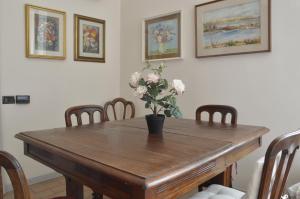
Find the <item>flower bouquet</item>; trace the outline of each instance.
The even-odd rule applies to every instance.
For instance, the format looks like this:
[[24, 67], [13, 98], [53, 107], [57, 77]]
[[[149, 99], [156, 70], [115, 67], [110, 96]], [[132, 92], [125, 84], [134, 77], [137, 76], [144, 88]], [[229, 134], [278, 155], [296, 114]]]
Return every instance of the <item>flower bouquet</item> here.
[[[185, 86], [181, 80], [174, 79], [170, 84], [166, 79], [162, 78], [163, 71], [167, 66], [163, 63], [157, 66], [147, 63], [146, 67], [140, 72], [136, 72], [132, 74], [129, 85], [134, 91], [135, 96], [139, 97], [141, 100], [145, 101], [145, 108], [152, 110], [153, 114], [147, 115], [146, 116], [149, 132], [151, 134], [158, 134], [162, 132], [165, 116], [178, 118], [182, 117], [182, 113], [176, 103], [176, 96], [183, 94], [185, 90]], [[147, 71], [146, 78], [142, 75], [143, 71], [145, 74]]]

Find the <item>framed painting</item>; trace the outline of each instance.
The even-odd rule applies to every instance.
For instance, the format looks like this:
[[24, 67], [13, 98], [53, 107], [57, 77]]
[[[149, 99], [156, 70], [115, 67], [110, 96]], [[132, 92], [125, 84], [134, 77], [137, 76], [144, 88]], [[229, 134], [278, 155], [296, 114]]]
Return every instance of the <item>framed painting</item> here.
[[74, 60], [77, 61], [98, 62], [105, 63], [105, 22], [104, 20], [78, 15], [74, 15], [74, 27], [75, 35], [74, 40], [75, 38], [74, 44], [75, 42], [74, 49]]
[[40, 7], [26, 4], [25, 7], [26, 29], [26, 57], [31, 58], [61, 59], [66, 59], [66, 13], [61, 11]]
[[270, 4], [270, 0], [219, 0], [202, 4], [195, 6], [196, 26], [196, 58], [219, 56], [251, 53], [266, 52], [271, 52], [271, 26], [270, 17], [271, 13]]
[[171, 59], [180, 59], [182, 54], [181, 49], [181, 11], [175, 12], [146, 19], [143, 25], [143, 61], [151, 61]]

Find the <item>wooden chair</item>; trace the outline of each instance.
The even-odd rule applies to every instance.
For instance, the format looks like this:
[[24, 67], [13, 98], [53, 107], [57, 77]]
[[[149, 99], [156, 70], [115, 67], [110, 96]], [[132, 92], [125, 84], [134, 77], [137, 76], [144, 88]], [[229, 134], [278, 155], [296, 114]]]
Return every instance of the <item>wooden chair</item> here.
[[128, 119], [133, 118], [134, 118], [135, 114], [135, 107], [133, 103], [133, 102], [125, 100], [124, 98], [117, 98], [113, 100], [105, 103], [104, 107], [105, 117], [107, 121], [110, 121], [110, 119], [108, 115], [108, 111], [109, 107], [112, 107], [113, 111], [114, 120], [118, 120], [117, 114], [116, 111], [116, 104], [120, 103], [122, 104], [124, 108], [122, 116], [123, 121], [125, 118], [126, 120], [127, 108], [129, 105], [131, 109], [131, 114], [130, 114]]
[[[218, 112], [221, 113], [221, 122], [224, 126], [226, 123], [226, 118], [228, 114], [231, 114], [231, 125], [236, 127], [237, 123], [237, 111], [234, 107], [223, 105], [205, 105], [198, 108], [197, 107], [196, 114], [196, 120], [198, 121], [202, 121], [202, 117], [201, 117], [203, 112], [207, 112], [209, 115], [209, 123], [211, 126], [214, 122], [214, 114]], [[224, 172], [217, 176], [213, 179], [199, 186], [199, 191], [201, 191], [203, 187], [212, 184], [216, 181], [223, 181], [225, 185], [231, 187], [232, 185], [232, 166], [231, 164]]]
[[[299, 148], [300, 142], [300, 130], [295, 132], [290, 133], [277, 138], [271, 143], [266, 153], [265, 158], [266, 158], [263, 169], [262, 178], [260, 184], [259, 195], [258, 199], [267, 199], [270, 190], [272, 195], [270, 195], [272, 199], [280, 199], [283, 192], [292, 163], [294, 159], [295, 154]], [[275, 162], [277, 157], [281, 152], [280, 160], [277, 167], [275, 175], [275, 179], [273, 184], [271, 184], [272, 179], [271, 178], [273, 169], [275, 166]]]
[[94, 123], [94, 114], [95, 112], [99, 112], [100, 114], [100, 121], [103, 122], [105, 121], [104, 110], [102, 106], [94, 105], [83, 105], [81, 106], [77, 106], [71, 107], [65, 111], [65, 122], [67, 127], [72, 127], [72, 121], [71, 119], [72, 115], [75, 115], [77, 119], [77, 125], [80, 126], [82, 125], [82, 117], [81, 117], [83, 113], [87, 113], [89, 117], [89, 123], [92, 124]]
[[[99, 112], [100, 114], [100, 122], [105, 122], [105, 119], [104, 110], [102, 106], [94, 105], [84, 105], [80, 106], [76, 106], [68, 108], [65, 112], [65, 122], [67, 127], [72, 127], [72, 118], [71, 120], [72, 115], [75, 115], [77, 119], [77, 125], [80, 126], [82, 125], [82, 115], [83, 113], [87, 113], [89, 117], [89, 123], [92, 124], [95, 122], [94, 119], [94, 113]], [[102, 199], [103, 197], [103, 195], [98, 193], [94, 191], [92, 195], [93, 195], [93, 199]]]
[[[8, 153], [3, 151], [0, 151], [0, 167], [5, 169], [11, 181], [13, 187], [14, 195], [14, 199], [31, 199], [31, 195], [27, 180], [21, 166], [14, 156]], [[1, 193], [0, 198], [2, 199], [3, 197], [3, 189], [2, 178], [0, 179]], [[67, 197], [58, 197], [54, 199], [71, 199], [73, 198]], [[1, 175], [1, 168], [0, 170], [0, 177]]]
[[221, 113], [222, 118], [221, 119], [221, 123], [225, 125], [226, 123], [226, 116], [229, 114], [231, 114], [231, 125], [234, 126], [237, 124], [237, 111], [234, 107], [222, 105], [206, 105], [199, 107], [196, 111], [196, 120], [198, 121], [202, 121], [201, 116], [203, 112], [208, 112], [209, 114], [209, 123], [212, 124], [214, 123], [214, 114], [217, 112]]
[[[300, 130], [295, 132], [294, 132], [283, 135], [275, 139], [269, 146], [265, 155], [262, 168], [262, 171], [257, 170], [256, 173], [261, 173], [260, 178], [257, 182], [252, 182], [252, 184], [261, 184], [257, 190], [250, 190], [248, 194], [248, 198], [267, 199], [269, 198], [274, 199], [280, 199], [282, 195], [293, 160], [296, 152], [299, 148], [300, 144]], [[218, 195], [218, 193], [222, 192], [227, 194], [228, 198], [236, 199], [240, 199], [245, 196], [245, 194], [233, 189], [216, 185], [212, 185], [208, 190], [196, 194], [189, 199], [203, 199], [211, 197], [213, 191]], [[218, 191], [215, 191], [217, 187]]]

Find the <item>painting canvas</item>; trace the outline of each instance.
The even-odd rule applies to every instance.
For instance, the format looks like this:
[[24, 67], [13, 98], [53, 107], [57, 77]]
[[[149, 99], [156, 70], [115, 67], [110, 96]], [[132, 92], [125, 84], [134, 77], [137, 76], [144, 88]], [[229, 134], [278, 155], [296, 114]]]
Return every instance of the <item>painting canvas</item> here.
[[35, 14], [35, 49], [38, 50], [51, 51], [58, 52], [59, 50], [59, 18]]
[[222, 0], [211, 3], [204, 4], [196, 6], [196, 40], [197, 42], [196, 47], [197, 57], [202, 57], [226, 55], [270, 51], [269, 18], [269, 10], [268, 1], [262, 0], [239, 0], [235, 1], [227, 0]]
[[65, 55], [66, 51], [65, 46], [65, 13], [63, 12], [49, 9], [30, 5], [25, 5], [26, 13], [26, 53], [27, 57], [36, 58], [61, 59], [65, 59]]
[[144, 29], [145, 27], [144, 34], [145, 32], [144, 40], [145, 38], [144, 45], [144, 60], [151, 61], [151, 60], [168, 59], [180, 58], [181, 54], [181, 15], [180, 11], [175, 13], [166, 15], [145, 20]]
[[82, 35], [83, 39], [83, 52], [86, 53], [94, 53], [98, 54], [100, 49], [99, 48], [99, 35], [100, 29], [99, 27], [85, 24], [83, 24], [83, 31]]
[[105, 21], [103, 20], [88, 17], [79, 15], [75, 15], [75, 25], [74, 23], [75, 29], [75, 60], [78, 61], [103, 62], [105, 62]]

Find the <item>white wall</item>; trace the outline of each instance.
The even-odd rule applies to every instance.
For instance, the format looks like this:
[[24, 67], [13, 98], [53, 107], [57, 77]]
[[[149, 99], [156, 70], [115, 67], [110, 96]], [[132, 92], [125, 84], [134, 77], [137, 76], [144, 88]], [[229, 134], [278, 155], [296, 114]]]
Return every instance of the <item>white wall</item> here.
[[[121, 29], [121, 60], [122, 64], [121, 71], [121, 92], [122, 96], [135, 100], [127, 83], [131, 73], [141, 69], [142, 65], [141, 45], [142, 25], [143, 18], [179, 10], [183, 10], [183, 49], [185, 53], [183, 60], [171, 61], [167, 62], [168, 66], [167, 76], [171, 78], [177, 77], [183, 79], [187, 86], [187, 90], [184, 96], [179, 98], [179, 104], [186, 118], [194, 118], [194, 112], [197, 106], [205, 104], [226, 104], [235, 106], [239, 110], [238, 123], [268, 126], [271, 130], [264, 140], [264, 147], [240, 162], [238, 175], [234, 181], [237, 188], [245, 188], [250, 176], [255, 160], [265, 152], [266, 147], [274, 137], [286, 132], [294, 130], [300, 127], [300, 119], [299, 115], [300, 105], [299, 101], [300, 95], [299, 88], [300, 82], [299, 49], [300, 40], [299, 33], [300, 4], [298, 0], [272, 0], [273, 18], [273, 52], [257, 54], [200, 59], [195, 59], [194, 40], [194, 5], [202, 3], [206, 0], [122, 0]], [[291, 181], [300, 181], [300, 172], [292, 172]], [[138, 115], [144, 115], [143, 103], [136, 101], [139, 105], [138, 109]], [[295, 162], [298, 169], [300, 165], [299, 160]]]
[[[64, 111], [67, 107], [80, 104], [104, 104], [105, 101], [119, 96], [120, 92], [119, 80], [120, 68], [120, 0], [51, 0], [47, 1], [39, 0], [1, 0], [0, 34], [1, 76], [1, 94], [6, 95], [27, 94], [31, 95], [31, 105], [1, 105], [2, 121], [2, 126], [4, 149], [10, 152], [18, 158], [22, 165], [28, 178], [32, 178], [54, 172], [44, 166], [24, 156], [22, 143], [14, 137], [16, 133], [27, 130], [42, 129], [60, 127], [64, 127]], [[66, 11], [67, 15], [67, 59], [63, 61], [32, 59], [25, 58], [25, 33], [24, 4], [26, 3]], [[73, 62], [73, 14], [75, 13], [106, 20], [106, 63]]]
[[[1, 45], [2, 43], [2, 32], [0, 29], [0, 88], [1, 88], [2, 80], [2, 52], [3, 46]], [[2, 138], [2, 106], [0, 105], [0, 148], [1, 150], [3, 145], [2, 143], [3, 139]], [[2, 12], [3, 14], [3, 1], [0, 1], [0, 27], [2, 26], [2, 21], [1, 19], [4, 18]], [[0, 96], [1, 96], [2, 90], [3, 89], [0, 89]], [[2, 99], [1, 97], [1, 102], [0, 104], [2, 103]]]

